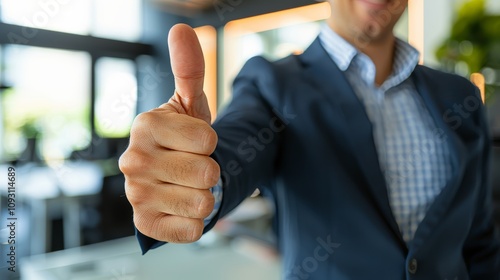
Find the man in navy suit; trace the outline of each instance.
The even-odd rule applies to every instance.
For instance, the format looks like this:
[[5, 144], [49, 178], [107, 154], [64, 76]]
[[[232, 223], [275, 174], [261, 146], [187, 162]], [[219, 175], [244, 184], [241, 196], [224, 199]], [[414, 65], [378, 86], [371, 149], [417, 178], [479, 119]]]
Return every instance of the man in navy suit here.
[[484, 111], [477, 88], [464, 78], [440, 72], [418, 65], [419, 54], [414, 48], [394, 36], [392, 30], [407, 5], [407, 0], [331, 0], [332, 15], [318, 37], [302, 55], [288, 57], [274, 63], [261, 58], [250, 59], [235, 80], [233, 88], [233, 101], [212, 126], [207, 101], [202, 89], [204, 73], [203, 57], [196, 36], [187, 25], [176, 25], [170, 32], [169, 43], [176, 90], [169, 102], [137, 117], [132, 127], [129, 147], [120, 160], [120, 167], [126, 177], [126, 194], [134, 209], [134, 222], [143, 252], [169, 242], [183, 243], [196, 241], [259, 186], [271, 194], [276, 201], [279, 249], [283, 256], [283, 278], [292, 279], [500, 279], [500, 248], [492, 220], [488, 177], [490, 142]]

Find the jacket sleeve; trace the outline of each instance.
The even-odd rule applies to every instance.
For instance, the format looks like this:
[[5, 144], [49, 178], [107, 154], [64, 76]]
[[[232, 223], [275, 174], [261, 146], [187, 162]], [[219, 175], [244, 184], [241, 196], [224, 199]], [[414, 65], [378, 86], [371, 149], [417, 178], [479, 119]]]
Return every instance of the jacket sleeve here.
[[[218, 135], [218, 145], [212, 157], [220, 164], [223, 193], [219, 211], [205, 228], [204, 232], [209, 231], [221, 217], [227, 214], [253, 193], [258, 186], [265, 185], [274, 173], [275, 160], [281, 135], [286, 126], [279, 115], [280, 108], [273, 107], [270, 102], [277, 99], [278, 83], [271, 63], [260, 57], [255, 57], [247, 62], [233, 83], [233, 97], [231, 102], [213, 125]], [[143, 253], [160, 246], [166, 243], [145, 236], [136, 229], [136, 235]]]
[[468, 266], [470, 277], [472, 279], [500, 279], [500, 246], [498, 237], [498, 233], [495, 228], [492, 215], [492, 200], [491, 191], [490, 172], [493, 172], [490, 167], [491, 155], [491, 140], [483, 106], [481, 106], [479, 112], [479, 126], [483, 133], [482, 135], [484, 148], [483, 153], [481, 181], [481, 189], [471, 230], [466, 241], [463, 253]]
[[212, 157], [220, 164], [223, 184], [223, 198], [218, 215], [213, 220], [206, 228], [211, 228], [219, 218], [227, 214], [253, 193], [257, 187], [268, 186], [275, 175], [275, 169], [280, 143], [283, 139], [283, 133], [286, 129], [286, 121], [283, 115], [291, 115], [286, 109], [279, 97], [281, 91], [279, 87], [280, 78], [273, 64], [261, 57], [256, 57], [249, 60], [236, 78], [233, 84], [233, 100], [213, 125], [219, 137], [218, 145]]

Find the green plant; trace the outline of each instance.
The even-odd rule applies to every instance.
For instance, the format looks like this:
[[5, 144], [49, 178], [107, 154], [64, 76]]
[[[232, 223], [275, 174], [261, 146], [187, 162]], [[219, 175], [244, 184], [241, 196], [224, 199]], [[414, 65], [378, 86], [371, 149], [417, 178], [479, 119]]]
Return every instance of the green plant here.
[[[469, 0], [459, 8], [449, 36], [436, 51], [436, 56], [446, 71], [455, 72], [462, 75], [466, 75], [476, 72], [491, 73], [500, 72], [500, 15], [490, 14], [486, 11], [485, 4], [485, 0]], [[499, 91], [500, 87], [496, 84], [500, 79], [493, 74], [491, 78], [487, 77], [487, 98], [491, 97], [494, 93]]]
[[36, 121], [34, 120], [27, 120], [21, 127], [21, 131], [23, 136], [27, 139], [37, 138], [39, 136], [40, 132], [36, 124]]

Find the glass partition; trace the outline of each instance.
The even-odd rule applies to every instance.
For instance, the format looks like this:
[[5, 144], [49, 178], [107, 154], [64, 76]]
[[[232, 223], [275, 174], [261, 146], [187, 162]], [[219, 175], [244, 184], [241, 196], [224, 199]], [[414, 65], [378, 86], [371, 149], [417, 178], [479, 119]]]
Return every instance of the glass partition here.
[[[3, 94], [3, 101], [4, 127], [5, 131], [3, 148], [6, 159], [14, 159], [21, 156], [24, 151], [32, 154], [25, 160], [32, 160], [38, 157], [47, 161], [66, 158], [74, 150], [86, 147], [90, 142], [89, 114], [90, 104], [89, 92], [91, 59], [87, 53], [21, 46], [7, 45], [5, 49], [4, 74], [5, 83], [13, 87]], [[37, 151], [28, 151], [33, 140], [37, 142]]]

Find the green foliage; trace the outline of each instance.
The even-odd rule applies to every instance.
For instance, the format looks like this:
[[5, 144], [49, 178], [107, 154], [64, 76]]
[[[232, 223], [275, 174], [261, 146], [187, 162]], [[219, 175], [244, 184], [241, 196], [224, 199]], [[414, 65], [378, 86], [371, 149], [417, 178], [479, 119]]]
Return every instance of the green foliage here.
[[[457, 12], [457, 16], [454, 22], [449, 36], [436, 51], [436, 56], [446, 71], [457, 72], [457, 65], [467, 65], [465, 71], [459, 71], [458, 74], [467, 75], [471, 73], [478, 72], [486, 68], [500, 69], [500, 15], [488, 14], [485, 8], [485, 0], [469, 0], [460, 7]], [[494, 92], [496, 87], [490, 85], [487, 90], [489, 96]]]

